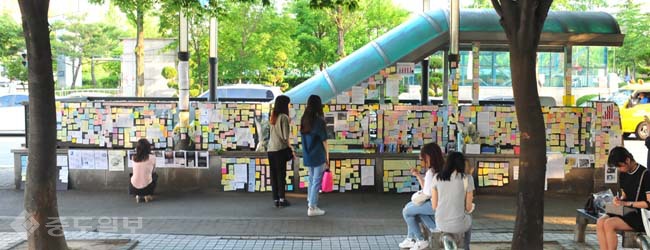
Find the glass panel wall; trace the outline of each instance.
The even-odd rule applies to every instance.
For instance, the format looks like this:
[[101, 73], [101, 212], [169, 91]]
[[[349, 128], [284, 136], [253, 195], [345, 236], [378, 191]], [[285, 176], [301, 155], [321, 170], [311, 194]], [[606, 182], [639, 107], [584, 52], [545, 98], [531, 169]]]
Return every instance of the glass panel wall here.
[[[607, 55], [606, 47], [593, 47], [577, 46], [573, 48], [573, 73], [572, 77], [573, 81], [573, 87], [577, 88], [582, 87], [599, 87], [603, 81], [606, 81]], [[512, 86], [509, 59], [509, 52], [480, 51], [480, 67], [479, 78], [480, 86]], [[546, 87], [563, 87], [564, 77], [563, 62], [564, 64], [564, 54], [559, 52], [539, 52], [537, 66], [538, 80], [540, 85]], [[459, 68], [460, 72], [460, 86], [472, 86], [472, 74], [471, 51], [461, 51], [460, 54], [461, 63]]]

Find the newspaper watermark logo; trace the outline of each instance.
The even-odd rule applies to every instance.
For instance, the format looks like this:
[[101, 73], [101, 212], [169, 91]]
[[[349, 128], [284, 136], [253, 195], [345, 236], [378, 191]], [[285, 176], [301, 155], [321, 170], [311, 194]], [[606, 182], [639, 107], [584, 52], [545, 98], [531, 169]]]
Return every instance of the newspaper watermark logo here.
[[[110, 233], [129, 233], [134, 234], [138, 230], [143, 228], [143, 217], [137, 217], [133, 218], [125, 217], [80, 217], [48, 217], [45, 227], [49, 235], [54, 236], [62, 236], [64, 232], [64, 229], [72, 229], [75, 231], [94, 231]], [[40, 225], [38, 221], [32, 216], [27, 217], [28, 212], [24, 211], [18, 216], [14, 220], [9, 226], [16, 232], [21, 233], [32, 234]]]
[[23, 211], [14, 219], [12, 223], [10, 223], [10, 226], [15, 232], [22, 233], [32, 234], [40, 225], [38, 221], [32, 216], [26, 216], [29, 214], [25, 211]]

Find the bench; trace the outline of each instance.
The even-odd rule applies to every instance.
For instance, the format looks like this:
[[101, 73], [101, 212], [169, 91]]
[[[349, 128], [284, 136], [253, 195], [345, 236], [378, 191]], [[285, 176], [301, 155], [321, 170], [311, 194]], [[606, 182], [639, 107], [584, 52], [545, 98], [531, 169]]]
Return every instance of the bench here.
[[[586, 228], [588, 224], [596, 224], [598, 217], [594, 215], [588, 213], [583, 209], [577, 209], [576, 222], [574, 233], [574, 241], [580, 243], [585, 243], [585, 234]], [[638, 245], [636, 241], [637, 236], [640, 232], [628, 231], [620, 231], [616, 233], [623, 235], [622, 236], [622, 246], [625, 248], [638, 248]]]
[[445, 249], [443, 239], [445, 236], [451, 241], [455, 242], [457, 249], [461, 249], [464, 248], [465, 238], [465, 233], [454, 234], [450, 233], [446, 233], [439, 231], [431, 231], [424, 223], [420, 221], [419, 223], [420, 229], [423, 233], [423, 237], [429, 241], [429, 249]]

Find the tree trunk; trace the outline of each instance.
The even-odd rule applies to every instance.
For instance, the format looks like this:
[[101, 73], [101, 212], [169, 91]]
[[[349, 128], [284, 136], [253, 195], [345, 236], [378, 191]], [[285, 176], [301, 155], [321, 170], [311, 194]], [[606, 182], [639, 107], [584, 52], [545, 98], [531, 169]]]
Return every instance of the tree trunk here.
[[517, 216], [513, 238], [512, 249], [541, 249], [543, 244], [544, 190], [544, 184], [546, 168], [546, 149], [545, 126], [541, 109], [535, 75], [536, 55], [536, 50], [524, 49], [516, 49], [511, 46], [510, 57], [515, 106], [521, 139], [520, 140], [521, 153], [519, 159], [519, 166], [520, 170], [517, 200]]
[[29, 116], [28, 157], [27, 178], [24, 202], [26, 217], [34, 226], [27, 231], [28, 249], [67, 249], [65, 238], [59, 219], [56, 191], [56, 183], [58, 172], [56, 165], [56, 125], [54, 91], [54, 83], [52, 67], [52, 57], [49, 33], [48, 14], [49, 0], [22, 0], [18, 1], [22, 15], [22, 25], [29, 61], [28, 69], [29, 101], [30, 108]]
[[[73, 72], [72, 89], [75, 89], [76, 87], [78, 74], [81, 67], [81, 58], [73, 60], [72, 66], [73, 68]], [[75, 62], [75, 60], [79, 61], [77, 62]]]
[[538, 93], [536, 74], [536, 66], [537, 50], [543, 25], [547, 16], [552, 0], [522, 0], [518, 1], [506, 0], [491, 0], [496, 11], [500, 17], [500, 21], [510, 45], [510, 63], [513, 92], [520, 136], [519, 179], [517, 198], [517, 215], [513, 235], [511, 249], [543, 249], [544, 188], [546, 165], [546, 143], [545, 126]]
[[91, 77], [92, 83], [94, 88], [97, 88], [97, 83], [95, 73], [95, 62], [94, 58], [91, 57]]
[[144, 33], [143, 29], [144, 17], [144, 11], [139, 3], [137, 6], [136, 13], [137, 39], [135, 48], [136, 66], [136, 96], [143, 97], [144, 95], [145, 80], [144, 73]]
[[335, 21], [337, 29], [338, 39], [337, 54], [338, 54], [340, 58], [344, 58], [346, 56], [345, 49], [344, 39], [345, 31], [343, 25], [343, 8], [340, 4], [336, 6]]

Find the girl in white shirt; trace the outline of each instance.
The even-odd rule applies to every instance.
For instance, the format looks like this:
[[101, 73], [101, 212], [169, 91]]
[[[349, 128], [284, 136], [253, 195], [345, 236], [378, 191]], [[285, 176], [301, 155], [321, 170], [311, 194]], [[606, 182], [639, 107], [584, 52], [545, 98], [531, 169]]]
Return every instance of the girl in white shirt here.
[[[403, 210], [403, 217], [407, 225], [407, 236], [405, 240], [399, 244], [399, 248], [424, 249], [428, 246], [428, 241], [425, 240], [418, 226], [418, 218], [424, 222], [430, 228], [436, 228], [434, 220], [433, 222], [434, 211], [431, 206], [431, 201], [427, 199], [423, 204], [418, 205], [412, 202], [407, 203]], [[420, 161], [422, 168], [427, 171], [424, 177], [415, 168], [411, 169], [411, 173], [416, 177], [425, 195], [430, 196], [432, 188], [434, 174], [440, 170], [443, 164], [443, 157], [441, 148], [435, 143], [430, 143], [423, 146], [420, 153]]]

